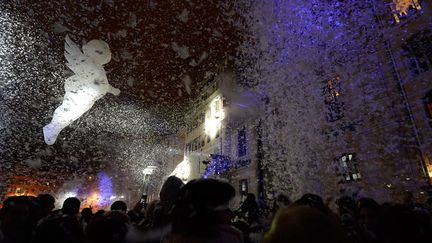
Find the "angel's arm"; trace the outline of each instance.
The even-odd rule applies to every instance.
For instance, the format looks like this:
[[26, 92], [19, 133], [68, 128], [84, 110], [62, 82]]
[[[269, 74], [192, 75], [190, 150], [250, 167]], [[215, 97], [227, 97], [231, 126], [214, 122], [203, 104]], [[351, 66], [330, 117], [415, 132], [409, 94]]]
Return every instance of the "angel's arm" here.
[[109, 88], [107, 92], [112, 94], [116, 96], [118, 96], [120, 94], [120, 90], [116, 88], [115, 88], [109, 84], [108, 83], [109, 87]]

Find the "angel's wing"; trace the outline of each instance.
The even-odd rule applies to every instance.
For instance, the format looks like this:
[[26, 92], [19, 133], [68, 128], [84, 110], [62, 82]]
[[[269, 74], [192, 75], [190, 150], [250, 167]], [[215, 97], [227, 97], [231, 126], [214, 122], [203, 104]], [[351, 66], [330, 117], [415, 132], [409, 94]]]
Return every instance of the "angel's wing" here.
[[88, 68], [87, 65], [89, 65], [86, 57], [81, 50], [78, 45], [73, 42], [68, 35], [66, 35], [65, 42], [65, 50], [64, 54], [67, 61], [66, 65], [73, 71], [76, 75], [81, 76], [86, 74]]

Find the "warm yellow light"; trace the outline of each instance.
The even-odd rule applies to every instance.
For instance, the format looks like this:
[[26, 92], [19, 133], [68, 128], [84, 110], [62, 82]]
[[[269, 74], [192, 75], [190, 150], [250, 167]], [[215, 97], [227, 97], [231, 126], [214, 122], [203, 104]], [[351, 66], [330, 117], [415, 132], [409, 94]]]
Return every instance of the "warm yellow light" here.
[[431, 179], [432, 177], [432, 164], [428, 163], [427, 164], [427, 169], [428, 175]]
[[212, 139], [213, 139], [217, 136], [216, 135], [221, 128], [222, 121], [225, 117], [225, 115], [222, 102], [222, 98], [220, 96], [216, 96], [210, 103], [208, 107], [208, 109], [206, 113], [205, 124], [205, 134], [211, 138]]
[[[420, 2], [419, 4], [418, 0], [393, 0], [392, 8], [394, 12], [400, 16], [407, 15], [408, 13], [409, 8], [411, 7], [415, 9], [419, 10], [421, 9]], [[398, 23], [399, 19], [398, 16], [395, 15], [396, 20]]]

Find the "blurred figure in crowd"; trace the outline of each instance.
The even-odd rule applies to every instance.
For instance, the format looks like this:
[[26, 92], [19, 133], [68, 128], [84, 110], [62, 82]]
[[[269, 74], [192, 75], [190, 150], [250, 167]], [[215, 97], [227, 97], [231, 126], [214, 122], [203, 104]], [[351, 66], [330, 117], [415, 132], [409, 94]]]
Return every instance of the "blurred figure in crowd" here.
[[127, 212], [127, 204], [123, 201], [117, 201], [113, 202], [110, 208], [111, 211], [116, 210], [121, 211], [125, 213]]
[[125, 212], [121, 210], [113, 210], [106, 213], [101, 217], [97, 219], [90, 223], [86, 229], [86, 233], [87, 237], [89, 243], [123, 243], [127, 234], [129, 223], [130, 223], [129, 218]]
[[295, 203], [286, 208], [283, 208], [278, 211], [269, 231], [265, 234], [264, 243], [313, 243], [320, 242], [343, 243], [349, 243], [342, 228], [336, 218], [326, 213], [318, 207], [311, 206], [301, 203], [299, 204]]
[[82, 222], [80, 222], [79, 211], [81, 203], [79, 199], [74, 197], [71, 197], [66, 199], [63, 203], [61, 210], [42, 221], [38, 226], [35, 231], [34, 238], [34, 243], [56, 243], [60, 242], [65, 243], [79, 243], [85, 241]]
[[221, 243], [225, 242], [238, 243], [243, 242], [243, 237], [240, 231], [231, 226], [231, 222], [235, 215], [229, 208], [229, 203], [235, 195], [235, 189], [228, 183], [213, 179], [201, 179], [199, 180], [191, 181], [182, 188], [178, 200], [173, 209], [173, 217], [172, 232], [165, 238], [163, 242], [168, 243], [178, 243], [182, 242], [199, 243], [204, 242], [213, 243]]
[[30, 211], [34, 205], [34, 204], [30, 198], [23, 196], [16, 196], [14, 197], [10, 197], [3, 202], [3, 207], [0, 211], [0, 242], [5, 243], [25, 243], [30, 242], [32, 230], [32, 224], [30, 216]]

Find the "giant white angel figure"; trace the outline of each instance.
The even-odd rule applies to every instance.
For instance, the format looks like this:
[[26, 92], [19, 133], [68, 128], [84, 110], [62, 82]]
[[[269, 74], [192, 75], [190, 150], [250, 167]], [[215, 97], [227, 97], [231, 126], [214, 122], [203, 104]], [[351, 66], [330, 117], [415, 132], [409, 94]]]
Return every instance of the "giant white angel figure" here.
[[96, 101], [103, 97], [106, 93], [110, 93], [114, 95], [119, 95], [120, 91], [109, 84], [107, 78], [103, 65], [107, 63], [111, 60], [111, 53], [107, 43], [100, 40], [92, 40], [82, 46], [82, 50], [66, 35], [65, 50], [65, 55], [67, 62], [67, 66], [76, 74], [67, 78], [64, 85], [65, 93], [62, 104], [55, 110], [51, 122], [43, 127], [44, 139], [47, 145], [51, 145], [55, 143], [57, 137], [62, 130], [90, 109]]

